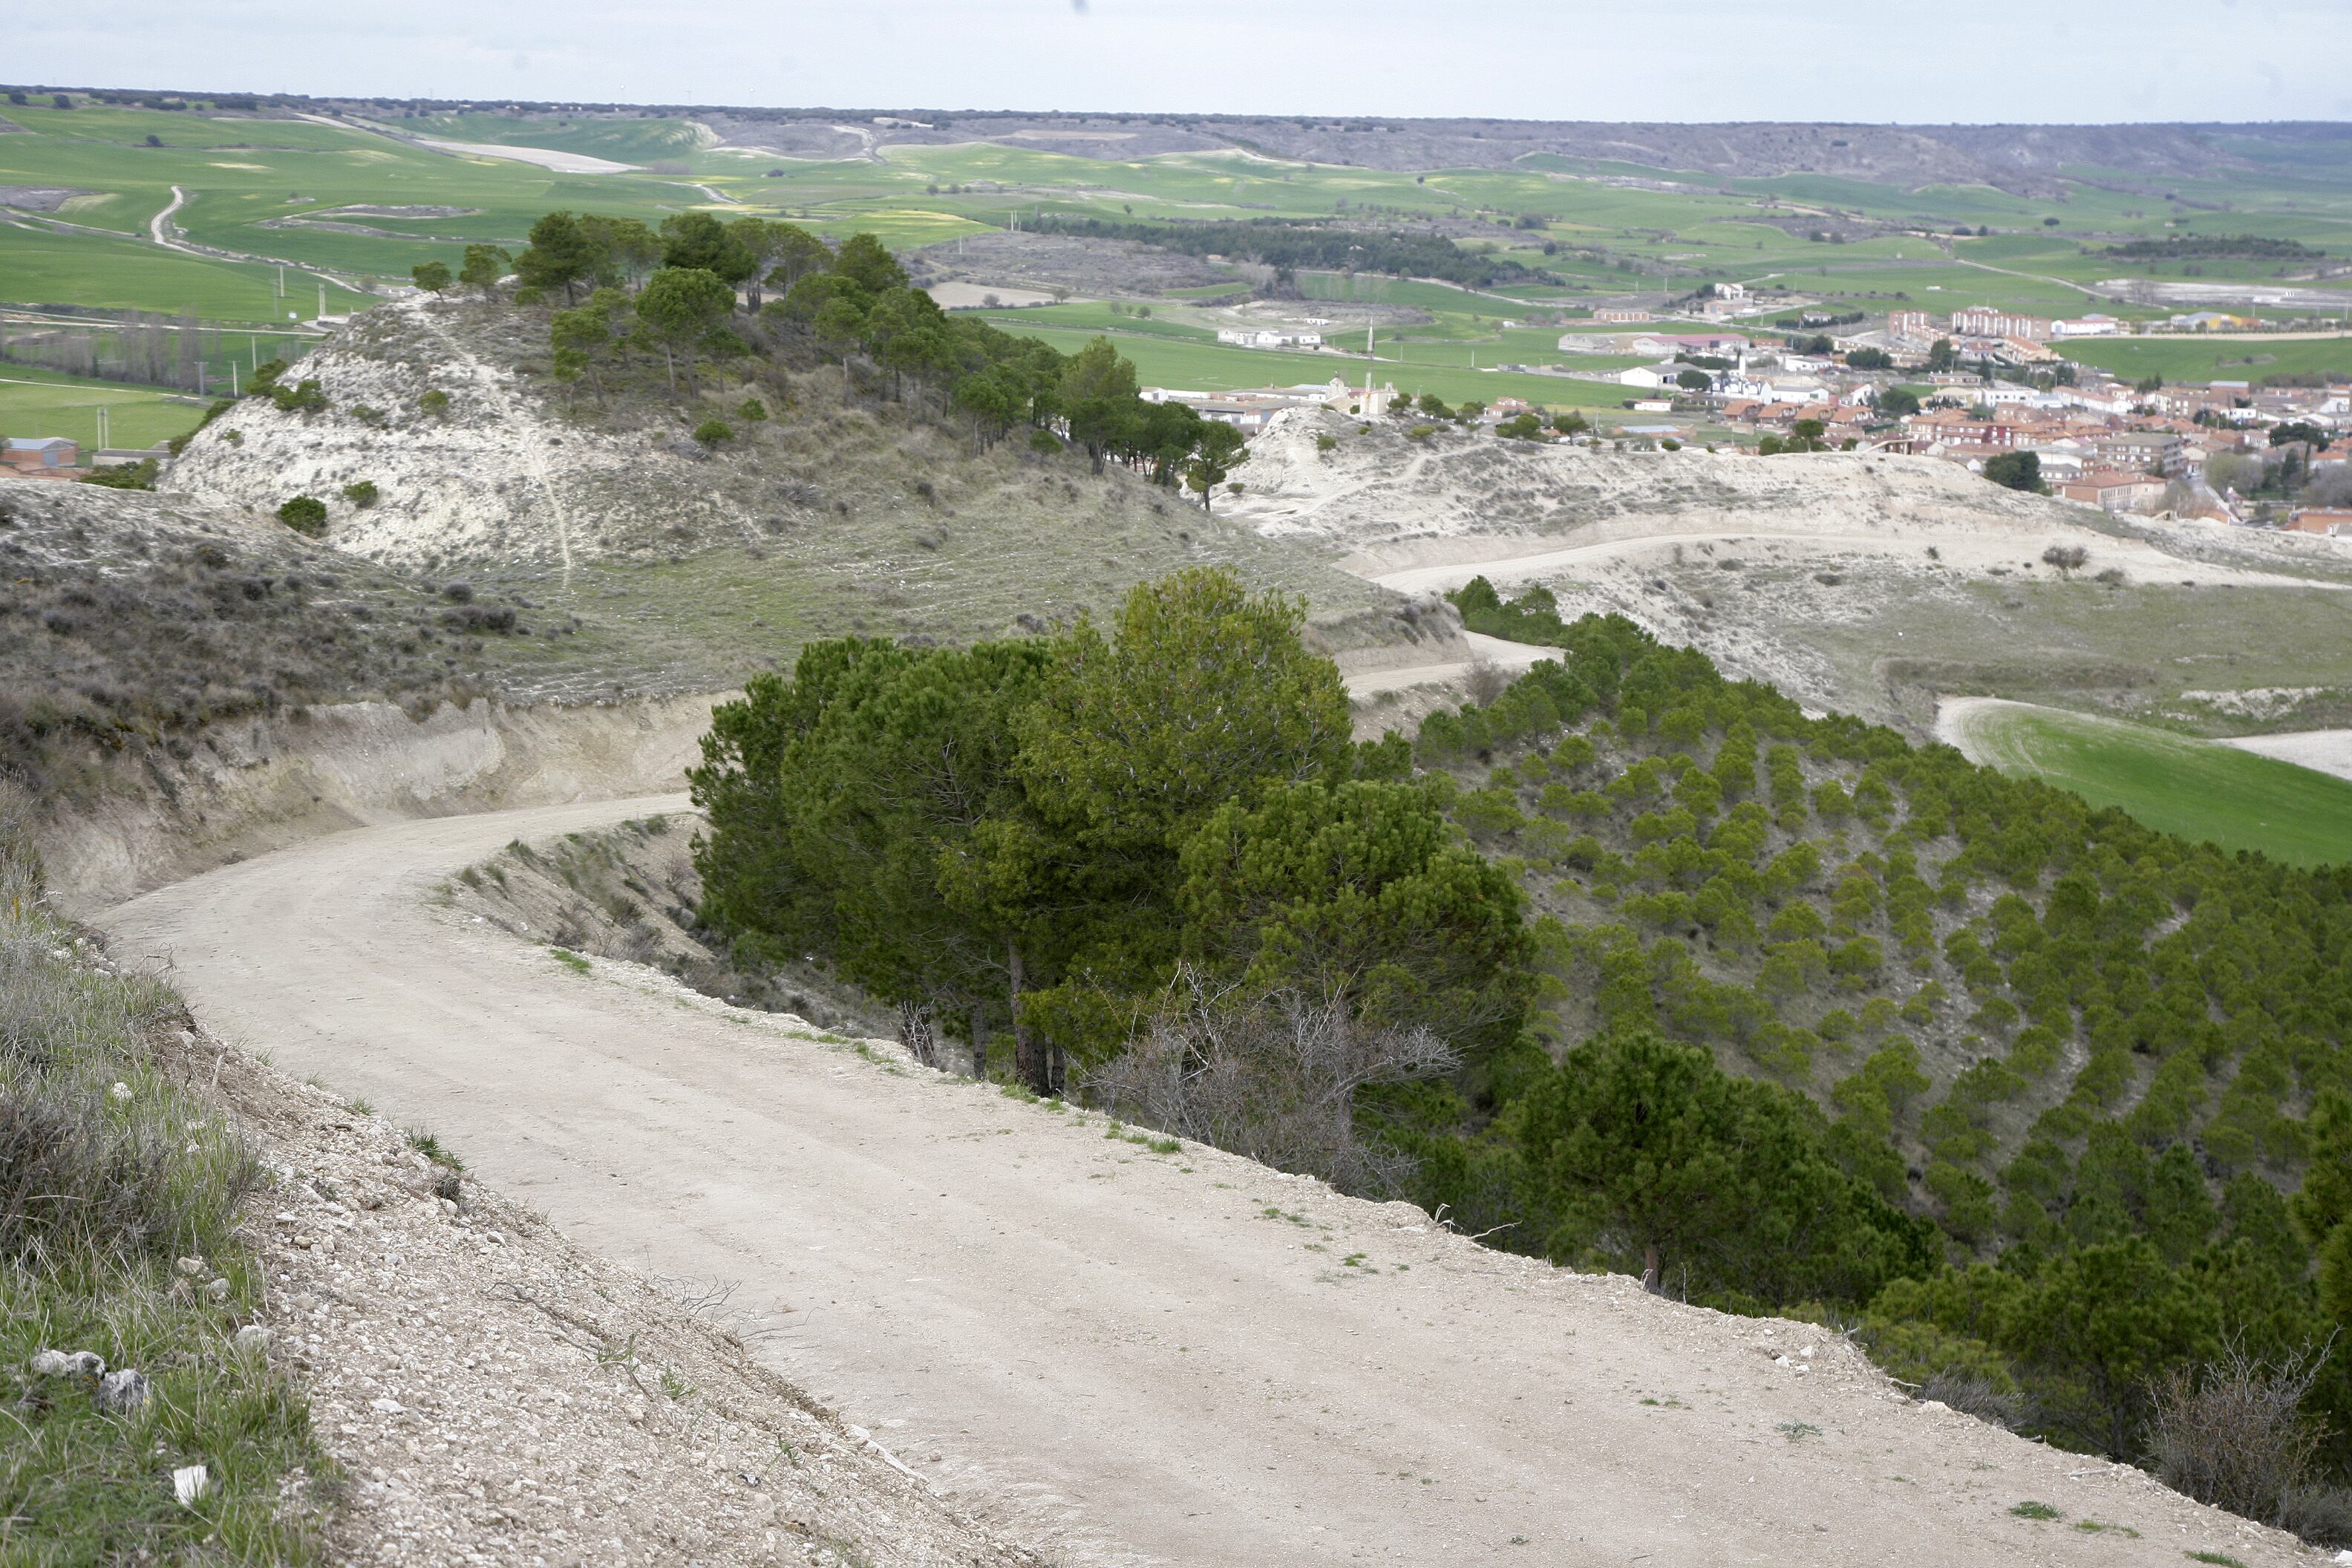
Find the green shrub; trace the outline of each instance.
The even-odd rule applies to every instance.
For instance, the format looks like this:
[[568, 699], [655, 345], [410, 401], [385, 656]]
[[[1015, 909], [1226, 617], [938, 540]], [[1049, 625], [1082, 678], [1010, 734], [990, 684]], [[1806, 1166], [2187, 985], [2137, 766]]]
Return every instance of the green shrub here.
[[746, 398], [738, 407], [736, 411], [738, 416], [746, 422], [754, 424], [765, 421], [770, 416], [763, 402], [756, 396]]
[[341, 491], [343, 498], [357, 509], [365, 510], [373, 507], [380, 499], [379, 488], [373, 480], [362, 479], [343, 486]]
[[158, 468], [157, 459], [151, 458], [137, 462], [100, 466], [83, 477], [81, 482], [122, 489], [152, 489]]
[[446, 393], [438, 389], [431, 389], [421, 395], [418, 400], [418, 407], [422, 413], [436, 418], [446, 418], [450, 408], [450, 398]]
[[735, 434], [731, 426], [720, 420], [714, 418], [706, 420], [693, 430], [693, 439], [706, 448], [714, 448], [732, 439]]
[[291, 530], [313, 538], [322, 536], [326, 530], [328, 515], [325, 503], [315, 498], [304, 495], [292, 498], [280, 505], [276, 513], [279, 521]]
[[270, 394], [271, 401], [282, 412], [311, 414], [324, 411], [329, 405], [320, 381], [313, 378], [304, 380], [290, 389], [281, 383], [276, 385]]

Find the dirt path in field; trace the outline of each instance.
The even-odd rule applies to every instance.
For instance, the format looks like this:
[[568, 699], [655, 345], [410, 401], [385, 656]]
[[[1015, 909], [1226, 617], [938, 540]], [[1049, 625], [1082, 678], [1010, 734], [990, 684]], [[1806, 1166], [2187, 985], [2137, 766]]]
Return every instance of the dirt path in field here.
[[[1206, 1149], [1156, 1153], [1073, 1111], [1055, 1111], [683, 992], [650, 972], [598, 962], [589, 973], [430, 902], [436, 883], [509, 841], [594, 828], [683, 804], [658, 797], [397, 824], [320, 839], [167, 888], [100, 916], [124, 958], [155, 954], [215, 1026], [404, 1124], [431, 1128], [494, 1186], [605, 1256], [679, 1278], [730, 1279], [756, 1353], [842, 1410], [969, 1510], [1080, 1563], [1813, 1564], [2170, 1563], [2210, 1551], [2248, 1565], [2313, 1561], [2281, 1537], [2186, 1502], [2139, 1475], [2042, 1447], [1904, 1395], [1837, 1340], [1806, 1325], [1731, 1318], [1643, 1296], [1630, 1279], [1568, 1274], [1444, 1234], [1411, 1208], [1360, 1202]], [[2063, 1514], [2042, 1523], [2010, 1511], [2030, 1499]]]

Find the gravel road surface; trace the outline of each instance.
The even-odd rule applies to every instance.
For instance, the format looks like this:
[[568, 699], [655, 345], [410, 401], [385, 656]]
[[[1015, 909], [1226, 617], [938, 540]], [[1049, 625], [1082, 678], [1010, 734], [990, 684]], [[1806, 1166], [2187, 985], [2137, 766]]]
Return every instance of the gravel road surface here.
[[[156, 955], [214, 1028], [453, 1146], [478, 1177], [609, 1258], [677, 1278], [730, 1280], [754, 1352], [933, 1477], [958, 1506], [1074, 1563], [1943, 1564], [2167, 1563], [2208, 1551], [2248, 1565], [2315, 1561], [2284, 1537], [2189, 1503], [2136, 1472], [2056, 1452], [1903, 1394], [1831, 1334], [1801, 1324], [1737, 1319], [1643, 1296], [1630, 1279], [1561, 1272], [1446, 1235], [1406, 1205], [1360, 1202], [1206, 1149], [1159, 1153], [1074, 1110], [1052, 1110], [683, 992], [660, 975], [598, 961], [588, 973], [430, 901], [436, 885], [504, 845], [682, 806], [670, 796], [403, 823], [329, 837], [163, 889], [99, 917], [124, 959]], [[2012, 1514], [2029, 1500], [2061, 1510], [2053, 1522]]]

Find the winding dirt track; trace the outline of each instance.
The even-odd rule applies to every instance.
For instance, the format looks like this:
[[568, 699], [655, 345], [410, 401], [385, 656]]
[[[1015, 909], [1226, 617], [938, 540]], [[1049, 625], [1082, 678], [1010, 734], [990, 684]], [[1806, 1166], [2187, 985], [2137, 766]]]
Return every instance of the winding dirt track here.
[[[607, 1256], [684, 1279], [729, 1279], [760, 1352], [971, 1507], [1080, 1563], [1801, 1564], [2179, 1563], [2192, 1549], [2257, 1565], [2311, 1560], [2276, 1536], [2192, 1505], [2146, 1480], [1904, 1399], [1854, 1354], [1811, 1328], [1735, 1319], [1643, 1297], [1629, 1279], [1565, 1274], [1434, 1231], [1413, 1210], [1355, 1201], [1205, 1149], [1162, 1156], [1082, 1121], [708, 1002], [620, 965], [580, 975], [539, 950], [431, 904], [434, 885], [510, 840], [592, 828], [683, 803], [669, 796], [412, 822], [332, 836], [163, 889], [100, 916], [122, 955], [164, 959], [213, 1026], [406, 1124], [432, 1128], [492, 1184]], [[2026, 1499], [2061, 1509], [2058, 1524], [2012, 1516]], [[1814, 1346], [1806, 1372], [1771, 1359]]]

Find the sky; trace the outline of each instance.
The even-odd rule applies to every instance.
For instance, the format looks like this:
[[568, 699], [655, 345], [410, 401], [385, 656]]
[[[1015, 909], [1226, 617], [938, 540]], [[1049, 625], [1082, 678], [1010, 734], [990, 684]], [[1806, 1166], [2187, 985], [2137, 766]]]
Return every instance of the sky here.
[[8, 21], [5, 75], [37, 67], [60, 78], [39, 85], [457, 99], [887, 109], [1164, 111], [1596, 120], [1961, 122], [2352, 120], [2352, 0], [1883, 0], [1865, 5], [1792, 6], [1742, 0], [1545, 0], [1512, 5], [1424, 0], [796, 0], [657, 5], [605, 1], [308, 0], [82, 0], [26, 8]]

